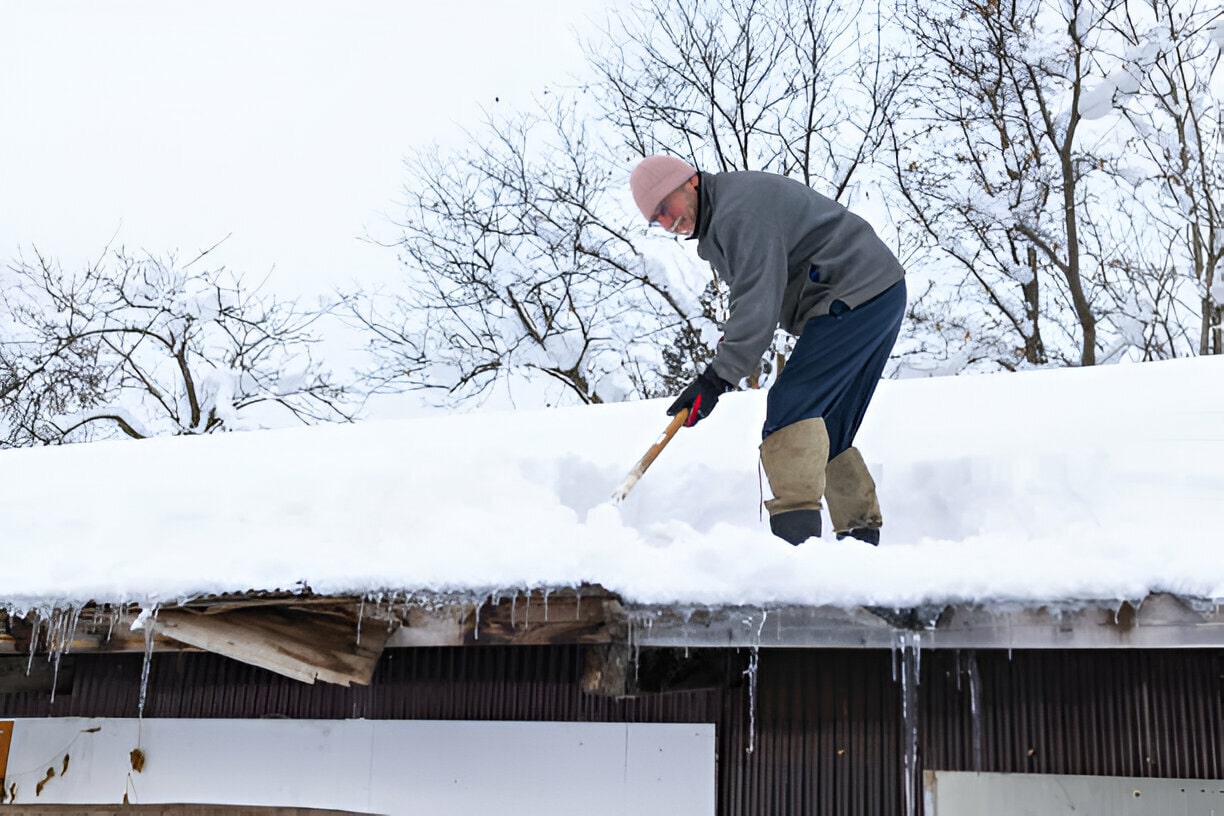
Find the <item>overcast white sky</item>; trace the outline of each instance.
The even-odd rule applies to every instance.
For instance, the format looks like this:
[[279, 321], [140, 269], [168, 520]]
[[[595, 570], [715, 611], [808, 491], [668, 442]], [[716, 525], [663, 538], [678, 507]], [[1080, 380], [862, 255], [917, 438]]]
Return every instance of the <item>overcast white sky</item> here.
[[272, 283], [311, 291], [396, 273], [394, 252], [361, 243], [360, 235], [386, 229], [405, 177], [401, 159], [415, 148], [456, 138], [460, 127], [477, 124], [483, 107], [525, 104], [548, 85], [566, 81], [584, 66], [573, 31], [603, 21], [608, 0], [523, 0], [513, 3], [455, 0], [440, 3], [396, 0], [262, 2], [159, 0], [5, 0], [0, 12], [0, 263], [35, 245], [70, 268], [98, 255], [108, 242], [158, 254], [175, 249], [185, 258], [233, 233], [218, 253], [219, 261], [256, 281], [276, 267]]

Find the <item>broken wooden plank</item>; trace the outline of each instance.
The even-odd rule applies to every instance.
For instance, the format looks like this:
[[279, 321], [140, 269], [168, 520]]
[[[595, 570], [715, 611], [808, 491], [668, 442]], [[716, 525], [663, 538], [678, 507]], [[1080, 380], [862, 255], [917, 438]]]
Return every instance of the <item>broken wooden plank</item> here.
[[281, 607], [255, 607], [211, 615], [180, 608], [166, 608], [159, 610], [155, 621], [145, 622], [158, 632], [195, 647], [309, 683], [319, 680], [345, 686], [355, 683], [367, 686], [390, 633], [385, 622], [379, 621], [359, 632], [356, 607], [349, 620]]
[[[219, 595], [199, 598], [158, 609], [160, 625], [153, 630], [153, 652], [210, 650], [202, 634], [195, 637], [169, 631], [170, 618], [183, 613], [217, 619], [269, 609], [269, 620], [304, 615], [326, 631], [325, 620], [351, 633], [360, 615], [364, 633], [376, 638], [375, 630], [393, 632], [386, 645], [400, 647], [487, 645], [597, 644], [612, 642], [618, 635], [610, 625], [623, 623], [624, 613], [614, 595], [596, 585], [546, 591], [536, 590], [487, 597], [479, 602], [443, 596], [405, 596], [401, 599], [374, 603], [355, 596], [318, 596], [286, 592]], [[88, 605], [78, 610], [56, 610], [50, 620], [40, 620], [35, 612], [20, 619], [0, 614], [0, 654], [88, 653], [145, 652], [148, 648], [145, 631], [130, 628], [141, 612], [137, 606]], [[59, 627], [55, 638], [47, 638], [55, 621], [68, 618], [72, 624]]]

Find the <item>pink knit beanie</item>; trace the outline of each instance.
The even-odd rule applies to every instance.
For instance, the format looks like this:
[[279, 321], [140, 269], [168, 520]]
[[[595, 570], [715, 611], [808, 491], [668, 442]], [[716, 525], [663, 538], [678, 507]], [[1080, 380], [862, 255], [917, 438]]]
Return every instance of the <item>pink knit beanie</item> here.
[[652, 155], [641, 160], [633, 170], [630, 177], [630, 186], [635, 202], [645, 218], [649, 221], [664, 198], [682, 185], [698, 171], [682, 159], [667, 155]]

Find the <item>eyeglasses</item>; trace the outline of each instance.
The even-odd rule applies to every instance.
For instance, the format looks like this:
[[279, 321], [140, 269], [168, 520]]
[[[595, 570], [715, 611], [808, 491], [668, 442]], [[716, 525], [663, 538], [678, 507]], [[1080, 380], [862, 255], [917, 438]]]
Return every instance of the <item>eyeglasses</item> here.
[[665, 197], [663, 201], [662, 200], [652, 215], [649, 221], [650, 225], [657, 225], [662, 216], [667, 213], [667, 198]]

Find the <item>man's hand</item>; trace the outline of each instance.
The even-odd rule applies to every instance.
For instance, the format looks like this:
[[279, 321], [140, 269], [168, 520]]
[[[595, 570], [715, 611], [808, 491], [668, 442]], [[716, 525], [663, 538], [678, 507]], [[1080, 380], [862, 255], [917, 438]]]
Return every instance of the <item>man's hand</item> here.
[[668, 416], [673, 416], [688, 407], [689, 414], [684, 427], [693, 426], [712, 412], [720, 396], [733, 388], [732, 384], [728, 383], [716, 374], [711, 367], [707, 367], [679, 396], [667, 410]]

